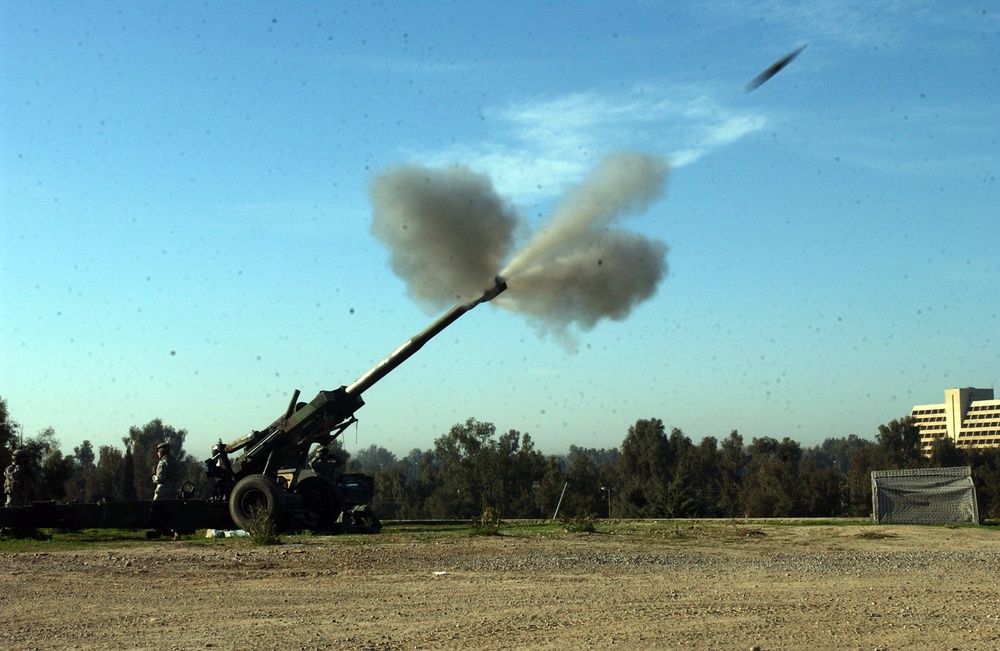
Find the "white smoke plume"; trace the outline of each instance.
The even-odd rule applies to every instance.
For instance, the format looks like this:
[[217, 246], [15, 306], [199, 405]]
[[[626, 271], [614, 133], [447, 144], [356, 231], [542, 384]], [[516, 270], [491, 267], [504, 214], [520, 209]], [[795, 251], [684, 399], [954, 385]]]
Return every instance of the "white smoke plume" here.
[[590, 329], [601, 319], [624, 320], [635, 305], [652, 296], [666, 271], [666, 245], [617, 227], [616, 222], [623, 216], [642, 212], [663, 193], [668, 170], [666, 162], [659, 158], [629, 152], [611, 155], [561, 203], [546, 227], [527, 243], [499, 274], [508, 281], [509, 290], [495, 301], [503, 307], [527, 314], [540, 329], [563, 334], [572, 323], [584, 330]]
[[519, 220], [511, 209], [495, 192], [489, 179], [458, 165], [443, 171], [410, 166], [388, 170], [373, 180], [371, 193], [374, 210], [373, 233], [390, 248], [393, 271], [407, 282], [412, 295], [436, 306], [476, 297], [493, 285], [497, 274], [508, 282], [508, 289], [493, 301], [500, 307], [526, 315], [535, 328], [572, 342], [571, 326], [588, 331], [602, 319], [624, 320], [635, 306], [653, 295], [666, 272], [666, 245], [621, 228], [618, 223], [624, 216], [641, 213], [664, 192], [669, 167], [663, 159], [643, 154], [628, 152], [613, 154], [561, 202], [548, 224], [504, 265]]
[[493, 286], [498, 269], [509, 251], [518, 219], [516, 213], [496, 194], [488, 177], [476, 174], [461, 165], [435, 171], [413, 165], [387, 170], [373, 180], [370, 193], [374, 210], [372, 233], [390, 249], [392, 271], [407, 282], [410, 295], [435, 309], [479, 297], [485, 289]]

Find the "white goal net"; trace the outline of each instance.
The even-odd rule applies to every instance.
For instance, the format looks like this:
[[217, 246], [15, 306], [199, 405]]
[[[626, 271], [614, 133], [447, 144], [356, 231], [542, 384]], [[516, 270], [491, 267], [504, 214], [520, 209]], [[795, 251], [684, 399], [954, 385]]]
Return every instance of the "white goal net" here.
[[933, 524], [978, 523], [979, 519], [975, 489], [969, 466], [959, 467], [872, 471], [872, 485], [873, 521], [878, 524]]

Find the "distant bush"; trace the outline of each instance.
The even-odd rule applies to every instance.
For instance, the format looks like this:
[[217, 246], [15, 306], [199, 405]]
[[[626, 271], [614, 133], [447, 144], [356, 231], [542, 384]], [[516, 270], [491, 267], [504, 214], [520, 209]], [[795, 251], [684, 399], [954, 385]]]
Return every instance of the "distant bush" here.
[[566, 531], [572, 533], [591, 533], [595, 531], [595, 516], [592, 514], [584, 514], [586, 515], [569, 518], [565, 517], [561, 518], [561, 523]]
[[499, 531], [501, 523], [497, 510], [491, 507], [488, 507], [483, 510], [482, 514], [473, 520], [471, 525], [473, 534], [477, 535], [488, 536], [499, 535]]

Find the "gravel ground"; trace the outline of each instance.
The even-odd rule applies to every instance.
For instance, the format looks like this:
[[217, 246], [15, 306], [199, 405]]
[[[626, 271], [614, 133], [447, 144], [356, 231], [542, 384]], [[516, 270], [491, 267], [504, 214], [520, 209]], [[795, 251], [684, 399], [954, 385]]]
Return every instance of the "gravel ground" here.
[[496, 537], [391, 532], [372, 536], [287, 538], [284, 545], [257, 548], [239, 539], [162, 541], [134, 545], [94, 546], [81, 550], [1, 554], [0, 578], [1, 642], [10, 649], [667, 649], [993, 649], [1000, 648], [1000, 532], [994, 528], [793, 526], [696, 524], [661, 524], [642, 529], [604, 524], [593, 534], [532, 535], [521, 529]]

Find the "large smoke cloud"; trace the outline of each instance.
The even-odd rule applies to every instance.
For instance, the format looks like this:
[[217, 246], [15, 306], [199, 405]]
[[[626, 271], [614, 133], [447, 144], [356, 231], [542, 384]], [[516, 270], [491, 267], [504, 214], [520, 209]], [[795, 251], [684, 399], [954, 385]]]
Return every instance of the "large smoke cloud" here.
[[438, 171], [414, 166], [389, 169], [375, 178], [370, 189], [374, 211], [373, 232], [390, 250], [393, 271], [407, 282], [411, 296], [437, 307], [480, 296], [498, 274], [508, 282], [508, 290], [493, 301], [499, 306], [525, 315], [540, 331], [569, 337], [572, 325], [586, 331], [603, 319], [625, 319], [633, 307], [653, 295], [666, 272], [666, 245], [620, 227], [621, 218], [645, 211], [664, 191], [669, 166], [663, 159], [627, 151], [610, 156], [561, 202], [548, 223], [508, 260], [519, 221], [512, 208], [496, 194], [489, 179], [458, 166]]
[[415, 298], [436, 308], [477, 297], [494, 284], [498, 269], [509, 252], [518, 217], [495, 192], [489, 179], [460, 166], [439, 170], [408, 166], [388, 170], [375, 178], [371, 186], [371, 198], [374, 210], [372, 233], [390, 249], [392, 270], [407, 283], [409, 292]]

